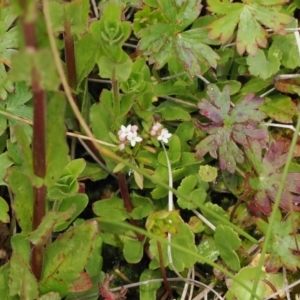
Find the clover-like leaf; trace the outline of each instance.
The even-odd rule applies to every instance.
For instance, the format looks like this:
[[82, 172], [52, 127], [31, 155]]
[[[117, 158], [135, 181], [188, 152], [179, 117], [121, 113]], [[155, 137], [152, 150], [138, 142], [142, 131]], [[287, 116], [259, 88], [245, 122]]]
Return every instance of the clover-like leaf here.
[[[254, 190], [254, 199], [253, 201], [258, 210], [267, 215], [269, 215], [271, 211], [271, 201], [275, 201], [276, 196], [280, 185], [282, 174], [281, 169], [286, 163], [288, 154], [286, 151], [284, 141], [278, 140], [271, 143], [263, 158], [261, 146], [257, 141], [253, 140], [249, 146], [245, 147], [246, 154], [252, 163], [256, 174], [254, 176], [249, 174], [248, 180], [248, 184], [251, 189]], [[300, 211], [300, 207], [296, 204], [300, 203], [300, 189], [299, 174], [295, 172], [289, 172], [287, 177], [281, 197], [279, 206], [283, 209], [288, 211], [292, 208], [297, 211]]]
[[273, 4], [268, 6], [263, 2], [258, 4], [257, 1], [242, 1], [246, 3], [238, 3], [222, 2], [219, 0], [208, 0], [209, 9], [210, 11], [219, 15], [224, 15], [209, 25], [209, 37], [213, 39], [219, 38], [222, 43], [225, 43], [234, 36], [236, 27], [238, 27], [237, 32], [236, 43], [237, 51], [242, 55], [246, 50], [250, 55], [255, 55], [258, 49], [258, 46], [265, 48], [267, 44], [267, 32], [265, 28], [273, 29], [275, 33], [283, 35], [286, 31], [284, 25], [288, 24], [293, 21], [292, 17], [286, 14], [281, 13], [280, 10], [282, 2]]
[[[276, 216], [275, 221], [272, 225], [271, 234], [270, 240], [268, 242], [268, 246], [267, 251], [269, 254], [265, 263], [266, 271], [274, 273], [278, 271], [282, 266], [296, 273], [298, 267], [300, 269], [300, 259], [298, 251], [298, 245], [300, 242], [300, 238], [299, 234], [294, 233], [295, 228], [298, 228], [300, 224], [300, 215], [297, 211], [293, 213], [293, 217], [289, 214], [283, 221], [281, 215], [280, 210], [276, 210]], [[261, 218], [255, 220], [260, 231], [265, 235], [268, 230], [269, 224]]]
[[[155, 12], [155, 19], [154, 13], [145, 6], [142, 14], [140, 13], [135, 21], [136, 34], [140, 39], [137, 50], [141, 51], [144, 56], [148, 56], [150, 63], [154, 63], [157, 69], [163, 67], [171, 58], [175, 56], [181, 64], [191, 79], [196, 74], [201, 75], [201, 64], [207, 65], [215, 68], [219, 57], [207, 44], [208, 42], [206, 31], [202, 28], [196, 28], [186, 31], [182, 31], [195, 20], [200, 13], [201, 9], [200, 0], [186, 1], [180, 1], [180, 5], [176, 2], [170, 3], [170, 1], [159, 1], [159, 8]], [[137, 22], [148, 20], [148, 24], [142, 27]], [[145, 19], [141, 20], [142, 15]]]
[[231, 109], [230, 104], [230, 86], [225, 86], [222, 93], [216, 85], [210, 84], [207, 89], [207, 94], [210, 98], [210, 102], [205, 99], [197, 106], [200, 108], [200, 114], [211, 120], [213, 122], [204, 124], [199, 121], [195, 124], [209, 135], [196, 146], [196, 158], [202, 157], [208, 152], [212, 157], [217, 158], [219, 154], [220, 166], [221, 170], [227, 170], [232, 173], [236, 170], [236, 163], [244, 163], [244, 155], [242, 151], [236, 143], [240, 144], [244, 146], [248, 144], [247, 136], [252, 139], [260, 140], [263, 145], [264, 141], [268, 134], [265, 129], [257, 129], [257, 124], [267, 116], [257, 109], [263, 104], [264, 98], [255, 97], [253, 93], [247, 95]]

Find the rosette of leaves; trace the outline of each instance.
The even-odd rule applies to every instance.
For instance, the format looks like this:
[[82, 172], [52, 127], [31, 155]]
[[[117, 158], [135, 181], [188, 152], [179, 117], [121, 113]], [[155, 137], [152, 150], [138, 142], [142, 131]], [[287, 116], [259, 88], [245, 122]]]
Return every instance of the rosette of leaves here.
[[131, 71], [132, 62], [128, 55], [123, 51], [122, 47], [125, 41], [129, 38], [131, 31], [131, 26], [130, 22], [121, 22], [121, 16], [122, 12], [120, 7], [117, 3], [111, 2], [105, 5], [103, 15], [100, 20], [92, 23], [90, 27], [90, 31], [96, 40], [100, 44], [101, 48], [97, 56], [97, 63], [99, 66], [100, 72], [100, 76], [104, 78], [111, 78], [115, 75], [119, 81], [126, 81]]
[[208, 42], [206, 28], [196, 28], [183, 31], [196, 20], [200, 13], [202, 8], [201, 1], [197, 0], [173, 1], [175, 2], [158, 0], [157, 3], [150, 3], [154, 8], [149, 9], [146, 4], [142, 11], [138, 13], [134, 21], [133, 29], [136, 35], [140, 40], [138, 45], [138, 49], [142, 54], [148, 58], [150, 64], [155, 64], [155, 68], [160, 69], [174, 56], [181, 64], [191, 79], [195, 74], [201, 74], [201, 66], [205, 65], [216, 68], [219, 57], [208, 44], [215, 44], [214, 40]]
[[257, 129], [258, 125], [267, 115], [257, 109], [264, 103], [264, 98], [255, 97], [253, 93], [248, 94], [233, 107], [231, 107], [230, 94], [230, 86], [225, 86], [222, 93], [214, 83], [207, 86], [207, 94], [211, 101], [204, 99], [198, 105], [201, 115], [212, 121], [209, 123], [196, 122], [196, 126], [206, 132], [208, 136], [202, 140], [196, 147], [196, 157], [201, 158], [207, 153], [217, 159], [219, 154], [219, 163], [222, 171], [227, 169], [230, 173], [234, 173], [236, 169], [236, 163], [244, 163], [244, 153], [237, 145], [237, 143], [244, 146], [248, 145], [249, 138], [259, 141], [263, 147], [265, 143], [265, 138], [269, 135], [266, 129]]
[[178, 224], [184, 223], [183, 222], [181, 218], [180, 219], [179, 211], [161, 211], [154, 213], [149, 216], [146, 222], [146, 227], [148, 231], [152, 233], [161, 237], [167, 237], [168, 233], [173, 234], [175, 234], [178, 230], [177, 228]]
[[77, 159], [68, 163], [68, 164], [65, 168], [61, 176], [54, 185], [49, 187], [48, 190], [48, 196], [50, 199], [61, 200], [67, 197], [68, 196], [73, 195], [77, 193], [79, 189], [79, 185], [77, 179], [80, 174], [84, 169], [86, 165], [85, 161], [82, 159]]
[[[251, 196], [251, 200], [254, 193], [254, 199], [251, 207], [255, 207], [259, 211], [266, 215], [271, 214], [271, 202], [274, 202], [281, 182], [282, 174], [281, 169], [286, 163], [288, 154], [285, 150], [285, 142], [280, 140], [276, 141], [273, 141], [270, 145], [264, 156], [262, 154], [261, 144], [254, 140], [245, 149], [246, 153], [255, 171], [247, 175], [247, 181], [248, 191], [245, 192], [243, 198], [247, 199], [247, 194]], [[296, 211], [300, 211], [300, 207], [295, 204], [300, 203], [300, 188], [299, 173], [293, 172], [289, 172], [283, 190], [279, 205], [283, 209], [289, 211], [292, 209]]]

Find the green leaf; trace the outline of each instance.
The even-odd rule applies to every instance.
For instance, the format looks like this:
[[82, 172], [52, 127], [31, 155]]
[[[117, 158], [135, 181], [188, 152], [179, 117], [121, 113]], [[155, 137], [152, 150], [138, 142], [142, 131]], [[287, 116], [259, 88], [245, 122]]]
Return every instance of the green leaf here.
[[125, 237], [123, 238], [121, 237], [122, 242], [123, 240], [124, 246], [123, 251], [124, 257], [128, 263], [136, 263], [140, 262], [143, 256], [144, 246], [143, 242], [140, 242], [136, 240], [134, 240], [130, 238]]
[[[25, 105], [32, 97], [32, 93], [29, 91], [28, 87], [22, 82], [20, 83], [16, 83], [15, 88], [15, 93], [8, 95], [5, 101], [0, 102], [0, 110], [7, 114], [18, 117], [27, 119], [32, 121], [33, 112], [32, 108]], [[7, 122], [10, 132], [10, 138], [13, 143], [15, 140], [14, 131], [13, 129], [14, 125], [19, 124], [21, 125], [29, 138], [32, 134], [32, 130], [31, 126], [23, 122], [17, 121], [14, 119], [4, 115], [3, 116], [0, 111], [0, 131], [1, 135], [7, 128]]]
[[[216, 245], [216, 244], [215, 240], [211, 237], [209, 236], [205, 236], [205, 237], [199, 244], [197, 248], [198, 248], [198, 252], [200, 255], [213, 262], [216, 261], [220, 254], [220, 253]], [[198, 261], [203, 264], [206, 262], [199, 260]]]
[[[91, 108], [90, 112], [90, 116], [91, 126], [94, 134], [96, 138], [106, 142], [111, 142], [111, 137], [110, 139], [109, 132], [111, 131], [111, 127], [112, 125], [111, 121], [113, 117], [112, 106], [112, 97], [111, 93], [107, 90], [103, 90], [100, 97], [101, 103], [94, 104]], [[103, 103], [105, 100], [105, 103], [110, 102], [109, 105]]]
[[38, 290], [38, 285], [36, 279], [32, 273], [29, 264], [22, 259], [23, 258], [14, 252], [10, 261], [10, 279], [9, 283], [10, 295], [13, 296], [18, 295], [22, 299], [36, 299], [39, 293]]
[[259, 49], [255, 55], [253, 56], [248, 56], [247, 59], [247, 63], [249, 66], [249, 70], [251, 74], [259, 77], [265, 80], [269, 78], [273, 75], [279, 71], [280, 65], [281, 56], [282, 56], [281, 52], [278, 48], [271, 46], [268, 52], [268, 57], [266, 57], [265, 53], [266, 52], [260, 49]]
[[72, 210], [62, 213], [55, 212], [53, 211], [49, 211], [43, 218], [40, 224], [37, 229], [33, 231], [28, 234], [28, 239], [33, 245], [37, 245], [41, 246], [45, 245], [48, 241], [52, 233], [52, 231], [56, 223], [60, 222], [61, 223], [67, 220], [72, 216], [72, 212], [74, 211], [75, 207], [73, 206]]
[[265, 112], [269, 117], [278, 122], [283, 123], [291, 123], [293, 122], [293, 118], [298, 114], [297, 109], [295, 104], [290, 97], [281, 94], [279, 95], [270, 96], [270, 98], [267, 98], [265, 102], [260, 108], [260, 110]]
[[131, 59], [127, 56], [126, 57], [122, 63], [117, 63], [108, 57], [104, 56], [101, 56], [99, 60], [98, 59], [96, 63], [98, 64], [99, 68], [99, 73], [100, 77], [112, 79], [115, 75], [116, 80], [123, 82], [127, 81], [130, 75], [133, 63]]
[[6, 264], [0, 267], [0, 293], [3, 298], [3, 299], [10, 300], [16, 300], [21, 299], [17, 296], [11, 296], [10, 294], [9, 275], [10, 267], [10, 263], [6, 263]]
[[220, 253], [220, 255], [223, 260], [232, 270], [237, 271], [240, 269], [240, 263], [239, 258], [235, 251], [234, 250], [238, 249], [241, 245], [241, 241], [238, 236], [236, 232], [233, 231], [231, 227], [223, 225], [218, 225], [215, 230], [215, 233], [214, 237], [216, 245]]
[[291, 22], [294, 19], [288, 15], [279, 12], [280, 5], [267, 6], [251, 2], [243, 3], [232, 3], [226, 2], [224, 3], [219, 0], [208, 0], [209, 10], [214, 13], [224, 15], [209, 25], [209, 37], [213, 39], [221, 38], [220, 40], [223, 44], [233, 37], [236, 27], [238, 26], [236, 41], [237, 52], [241, 55], [246, 51], [251, 55], [255, 55], [258, 49], [258, 46], [265, 48], [267, 45], [267, 33], [262, 26], [273, 29], [276, 34], [285, 34], [285, 25]]
[[[264, 281], [266, 274], [263, 270], [260, 270], [256, 267], [249, 267], [249, 266], [240, 270], [240, 271], [233, 277], [238, 279], [246, 285], [251, 289], [256, 278], [257, 274], [257, 272], [260, 272], [258, 289], [257, 287], [255, 294], [260, 298], [258, 299], [262, 299], [264, 298], [267, 285]], [[229, 288], [229, 290], [227, 294], [226, 295], [226, 299], [230, 300], [239, 299], [249, 299], [251, 298], [251, 294], [246, 290], [238, 283], [234, 280], [233, 280], [232, 284]]]
[[48, 197], [51, 199], [60, 200], [66, 198], [66, 197], [77, 193], [79, 188], [78, 180], [77, 179], [81, 172], [84, 170], [85, 166], [85, 160], [81, 158], [82, 159], [76, 159], [69, 162], [65, 167], [60, 177], [55, 184], [49, 187], [48, 190]]
[[158, 107], [156, 110], [157, 112], [161, 114], [162, 118], [163, 119], [167, 121], [176, 120], [186, 121], [190, 121], [191, 120], [191, 116], [190, 115], [187, 111], [182, 108], [169, 106], [170, 107]]
[[15, 169], [13, 169], [10, 173], [8, 177], [8, 182], [10, 187], [12, 191], [15, 195], [13, 207], [15, 212], [18, 223], [24, 233], [28, 233], [32, 230], [33, 208], [33, 190], [32, 185], [30, 181], [26, 175], [20, 172]]
[[68, 24], [71, 28], [71, 33], [79, 35], [86, 31], [86, 24], [88, 23], [89, 13], [89, 0], [79, 0], [79, 1], [67, 3], [63, 2], [58, 3], [54, 1], [49, 1], [48, 5], [49, 11], [51, 18], [51, 23], [53, 31], [57, 33], [65, 31], [65, 24]]
[[199, 173], [199, 175], [203, 181], [207, 182], [211, 182], [215, 180], [217, 178], [218, 174], [218, 172], [216, 168], [209, 165], [202, 165], [204, 166], [200, 166]]
[[191, 122], [182, 122], [178, 127], [175, 132], [175, 133], [179, 138], [181, 143], [181, 147], [182, 151], [189, 151], [190, 149], [189, 144], [188, 146], [188, 141], [192, 140], [194, 133], [194, 124]]
[[14, 89], [12, 82], [8, 79], [7, 72], [6, 68], [11, 66], [11, 59], [12, 55], [16, 53], [19, 42], [18, 39], [18, 32], [17, 27], [12, 26], [17, 16], [17, 14], [13, 10], [13, 8], [10, 4], [1, 8], [0, 13], [0, 38], [1, 42], [0, 47], [0, 100], [3, 100], [7, 98], [7, 92], [12, 93]]
[[99, 276], [100, 272], [101, 272], [103, 263], [103, 259], [101, 255], [101, 253], [103, 242], [102, 237], [99, 235], [97, 235], [94, 240], [93, 243], [93, 247], [87, 262], [86, 268], [85, 268], [87, 272], [91, 277], [98, 276]]
[[175, 56], [189, 76], [191, 78], [197, 74], [200, 75], [202, 72], [200, 65], [207, 65], [212, 67], [216, 67], [216, 60], [220, 57], [206, 44], [208, 41], [206, 32], [200, 28], [191, 29], [187, 31], [183, 31], [188, 25], [192, 23], [199, 14], [201, 8], [200, 1], [194, 0], [192, 1], [183, 1], [177, 6], [174, 2], [171, 6], [169, 2], [163, 1], [159, 3], [160, 9], [154, 14], [150, 13], [149, 9], [144, 8], [143, 12], [137, 15], [134, 22], [135, 26], [141, 28], [138, 24], [146, 22], [146, 26], [140, 30], [136, 30], [136, 34], [140, 39], [138, 48], [144, 55], [149, 57], [149, 62], [156, 64], [153, 66], [157, 69], [161, 68]]
[[135, 182], [140, 189], [143, 190], [143, 184], [144, 180], [143, 176], [134, 170], [133, 173]]
[[68, 151], [69, 151], [65, 136], [65, 121], [64, 117], [65, 109], [65, 99], [62, 94], [57, 93], [50, 101], [47, 107], [47, 121], [46, 144], [46, 170], [45, 185], [49, 187], [55, 183], [61, 175], [64, 169], [68, 162]]
[[59, 294], [59, 293], [54, 292], [50, 292], [50, 293], [45, 294], [38, 298], [38, 300], [61, 300], [61, 298]]
[[[54, 231], [61, 231], [66, 229], [78, 216], [86, 207], [88, 203], [88, 198], [86, 194], [76, 194], [78, 195], [73, 195], [63, 199], [59, 205], [57, 212], [57, 213], [61, 214], [62, 218], [58, 219], [54, 226]], [[67, 214], [69, 214], [68, 218], [63, 217], [63, 216]]]
[[[178, 231], [176, 234], [172, 234], [171, 241], [172, 244], [183, 245], [187, 248], [197, 253], [197, 249], [194, 242], [194, 235], [187, 224], [178, 224], [177, 227]], [[197, 260], [194, 256], [190, 255], [185, 255], [182, 251], [172, 248], [171, 251], [172, 255], [173, 263], [178, 272], [182, 272], [186, 268], [193, 267]], [[157, 243], [154, 239], [150, 239], [150, 251], [155, 257], [150, 264], [150, 268], [154, 268], [159, 267], [158, 256]], [[172, 269], [172, 266], [169, 264], [167, 252], [167, 245], [161, 244], [162, 248], [164, 265]]]
[[122, 221], [128, 218], [129, 214], [126, 210], [124, 206], [124, 201], [116, 196], [117, 195], [113, 195], [110, 199], [106, 199], [94, 202], [93, 205], [93, 210], [96, 215], [102, 217], [100, 216], [107, 218], [111, 218], [118, 221]]
[[[300, 259], [297, 253], [297, 248], [300, 241], [300, 235], [297, 233], [295, 233], [295, 226], [299, 226], [300, 222], [300, 212], [293, 212], [293, 217], [290, 215], [283, 219], [279, 210], [276, 210], [276, 216], [275, 221], [272, 226], [270, 239], [268, 242], [267, 252], [270, 253], [265, 262], [265, 267], [267, 272], [276, 273], [281, 267], [285, 267], [293, 272], [296, 272], [297, 268], [300, 268]], [[256, 223], [260, 231], [265, 235], [268, 229], [269, 225], [267, 222], [262, 219], [256, 219]]]
[[295, 68], [300, 66], [300, 63], [298, 50], [295, 38], [295, 36], [291, 34], [289, 34], [285, 36], [281, 36], [277, 35], [273, 36], [273, 41], [272, 46], [273, 46], [280, 50], [282, 54], [281, 60], [281, 64], [285, 67], [291, 69], [295, 69]]
[[190, 200], [188, 201], [180, 197], [179, 197], [177, 202], [179, 206], [183, 209], [187, 209], [191, 210], [200, 207], [204, 202], [206, 198], [206, 191], [205, 189], [202, 185], [198, 188], [195, 187], [198, 185], [198, 177], [195, 175], [192, 175], [185, 177], [178, 188], [178, 191], [183, 194], [188, 195]]
[[7, 185], [4, 181], [5, 175], [6, 177], [7, 170], [12, 164], [13, 166], [13, 161], [8, 157], [8, 153], [7, 152], [0, 154], [0, 167], [1, 165], [0, 174], [0, 185]]
[[[216, 204], [210, 203], [212, 202], [208, 202], [204, 204], [208, 210], [213, 211], [223, 218], [223, 219], [228, 220], [229, 220], [229, 216], [228, 215], [221, 207]], [[211, 215], [204, 211], [202, 211], [203, 216], [208, 220], [215, 226], [222, 225], [220, 221], [214, 217], [211, 216]]]
[[9, 223], [10, 219], [10, 217], [8, 213], [9, 209], [9, 207], [6, 201], [1, 197], [0, 198], [0, 222], [7, 223]]
[[131, 217], [134, 219], [138, 220], [148, 216], [149, 215], [154, 212], [154, 207], [152, 202], [149, 198], [141, 196], [135, 193], [132, 193], [131, 198], [132, 196], [132, 203], [134, 207], [131, 213]]
[[[144, 285], [140, 285], [139, 290], [140, 295], [140, 299], [151, 300], [156, 300], [156, 293], [159, 288], [162, 284], [159, 282], [154, 282]], [[145, 269], [142, 273], [139, 280], [142, 282], [147, 281], [153, 279], [157, 279], [161, 278], [161, 274], [159, 270], [155, 270]]]
[[44, 265], [41, 277], [40, 289], [43, 294], [52, 291], [60, 292], [61, 297], [66, 296], [71, 285], [79, 276], [80, 272], [82, 272], [87, 263], [90, 254], [92, 249], [94, 239], [97, 237], [98, 227], [96, 220], [91, 222], [86, 222], [81, 225], [70, 230], [62, 234], [50, 245], [45, 249]]
[[75, 44], [75, 50], [76, 66], [77, 78], [78, 86], [79, 86], [81, 82], [85, 79], [92, 70], [94, 68], [96, 59], [97, 51], [99, 46], [98, 44], [90, 33], [86, 33], [85, 35], [78, 40]]
[[[29, 86], [31, 85], [32, 75], [32, 69], [38, 70], [38, 75], [40, 79], [39, 83], [41, 88], [52, 91], [57, 91], [60, 83], [60, 79], [57, 73], [56, 67], [52, 53], [49, 49], [43, 49], [38, 51], [33, 52], [29, 52], [24, 50], [19, 52], [12, 57], [12, 65], [11, 70], [9, 74], [10, 79], [14, 81], [24, 81]], [[21, 68], [22, 72], [19, 72]]]
[[87, 161], [86, 164], [85, 168], [80, 174], [78, 179], [83, 180], [89, 179], [93, 181], [97, 181], [103, 179], [105, 179], [108, 175], [108, 173], [100, 167], [98, 163], [92, 163]]

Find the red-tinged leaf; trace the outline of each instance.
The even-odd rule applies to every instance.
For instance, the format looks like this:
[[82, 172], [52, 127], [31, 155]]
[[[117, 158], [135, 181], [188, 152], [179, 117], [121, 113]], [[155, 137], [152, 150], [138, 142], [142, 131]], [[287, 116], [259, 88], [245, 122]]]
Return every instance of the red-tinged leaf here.
[[[246, 146], [245, 148], [247, 156], [252, 163], [255, 171], [246, 176], [248, 183], [254, 192], [254, 203], [264, 215], [269, 215], [271, 211], [271, 203], [275, 201], [282, 178], [281, 168], [286, 164], [288, 153], [287, 155], [285, 144], [282, 140], [274, 141], [270, 144], [268, 149], [263, 158], [261, 156], [262, 153], [260, 144], [256, 142], [255, 147]], [[298, 205], [300, 202], [300, 182], [298, 174], [292, 172], [288, 174], [281, 197], [279, 206], [284, 210], [289, 211], [292, 209], [295, 211], [300, 211], [300, 207]], [[241, 197], [246, 200], [253, 201], [252, 195], [245, 195]], [[254, 172], [257, 175], [253, 176]]]
[[236, 45], [238, 53], [242, 55], [246, 51], [252, 55], [256, 54], [258, 47], [262, 47], [265, 48], [267, 44], [267, 33], [265, 28], [270, 28], [279, 34], [285, 34], [285, 29], [284, 25], [289, 24], [294, 19], [290, 16], [279, 12], [280, 8], [280, 5], [275, 6], [270, 4], [266, 6], [262, 3], [253, 3], [253, 1], [246, 3], [224, 3], [219, 0], [208, 0], [208, 9], [211, 11], [223, 16], [213, 22], [209, 26], [209, 37], [213, 39], [219, 38], [223, 44], [235, 35], [235, 29], [238, 28], [237, 30]]
[[[171, 58], [175, 56], [188, 74], [190, 78], [202, 74], [201, 65], [216, 68], [219, 57], [208, 44], [209, 40], [203, 33], [203, 28], [196, 28], [184, 31], [199, 15], [202, 7], [199, 0], [195, 0], [189, 1], [185, 0], [171, 4], [167, 1], [159, 1], [159, 7], [154, 13], [145, 6], [142, 12], [137, 14], [137, 17], [134, 22], [134, 27], [137, 29], [136, 34], [140, 39], [138, 46], [138, 50], [143, 56], [147, 57], [150, 64], [154, 64], [156, 69], [162, 68]], [[142, 29], [139, 30], [141, 21], [143, 24]]]
[[[267, 250], [269, 255], [266, 260], [265, 265], [266, 271], [269, 272], [276, 273], [281, 267], [285, 267], [295, 273], [300, 267], [300, 257], [298, 254], [298, 245], [300, 242], [300, 235], [294, 232], [295, 228], [299, 228], [300, 224], [300, 215], [297, 211], [293, 213], [293, 217], [289, 215], [283, 219], [279, 210], [277, 210], [276, 213], [275, 221], [272, 226], [270, 240], [268, 241], [268, 245]], [[256, 219], [256, 223], [260, 231], [265, 235], [267, 232], [269, 224], [261, 218]]]
[[259, 140], [263, 148], [266, 137], [269, 135], [265, 129], [257, 129], [257, 126], [267, 115], [257, 109], [263, 104], [264, 99], [255, 97], [251, 94], [246, 95], [234, 108], [230, 108], [230, 86], [225, 86], [222, 93], [216, 85], [210, 84], [207, 88], [207, 94], [210, 99], [210, 102], [204, 99], [198, 105], [201, 114], [213, 122], [204, 124], [196, 121], [195, 125], [200, 128], [208, 134], [196, 147], [196, 157], [201, 159], [207, 152], [216, 159], [219, 154], [219, 161], [221, 170], [227, 170], [232, 173], [236, 170], [236, 163], [244, 163], [244, 156], [242, 150], [238, 147], [236, 143], [243, 145], [248, 145], [249, 140]]
[[300, 78], [295, 78], [291, 79], [277, 80], [275, 83], [275, 88], [280, 91], [284, 93], [295, 94], [296, 94], [300, 95]]
[[93, 286], [93, 284], [91, 280], [91, 278], [86, 272], [82, 272], [77, 280], [73, 282], [71, 287], [69, 291], [72, 292], [82, 292], [90, 290]]

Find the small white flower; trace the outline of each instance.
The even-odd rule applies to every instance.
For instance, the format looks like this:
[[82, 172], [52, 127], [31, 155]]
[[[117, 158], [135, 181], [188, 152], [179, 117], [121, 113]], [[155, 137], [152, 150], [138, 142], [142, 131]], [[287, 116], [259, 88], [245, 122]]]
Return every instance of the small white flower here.
[[137, 136], [137, 132], [136, 131], [134, 132], [130, 132], [127, 136], [127, 140], [130, 141], [131, 146], [133, 147], [135, 146], [137, 142], [141, 142], [142, 140], [142, 138]]
[[125, 139], [128, 135], [128, 134], [132, 132], [132, 130], [131, 132], [132, 127], [133, 126], [129, 125], [127, 127], [123, 125], [121, 125], [121, 128], [118, 133], [120, 141], [124, 141]]
[[124, 150], [125, 146], [124, 142], [123, 144], [122, 142], [119, 146], [119, 148], [121, 151]]
[[164, 130], [163, 128], [160, 134], [157, 138], [160, 142], [161, 141], [165, 143], [168, 143], [168, 139], [172, 136], [172, 134], [168, 132], [168, 130], [164, 128]]

